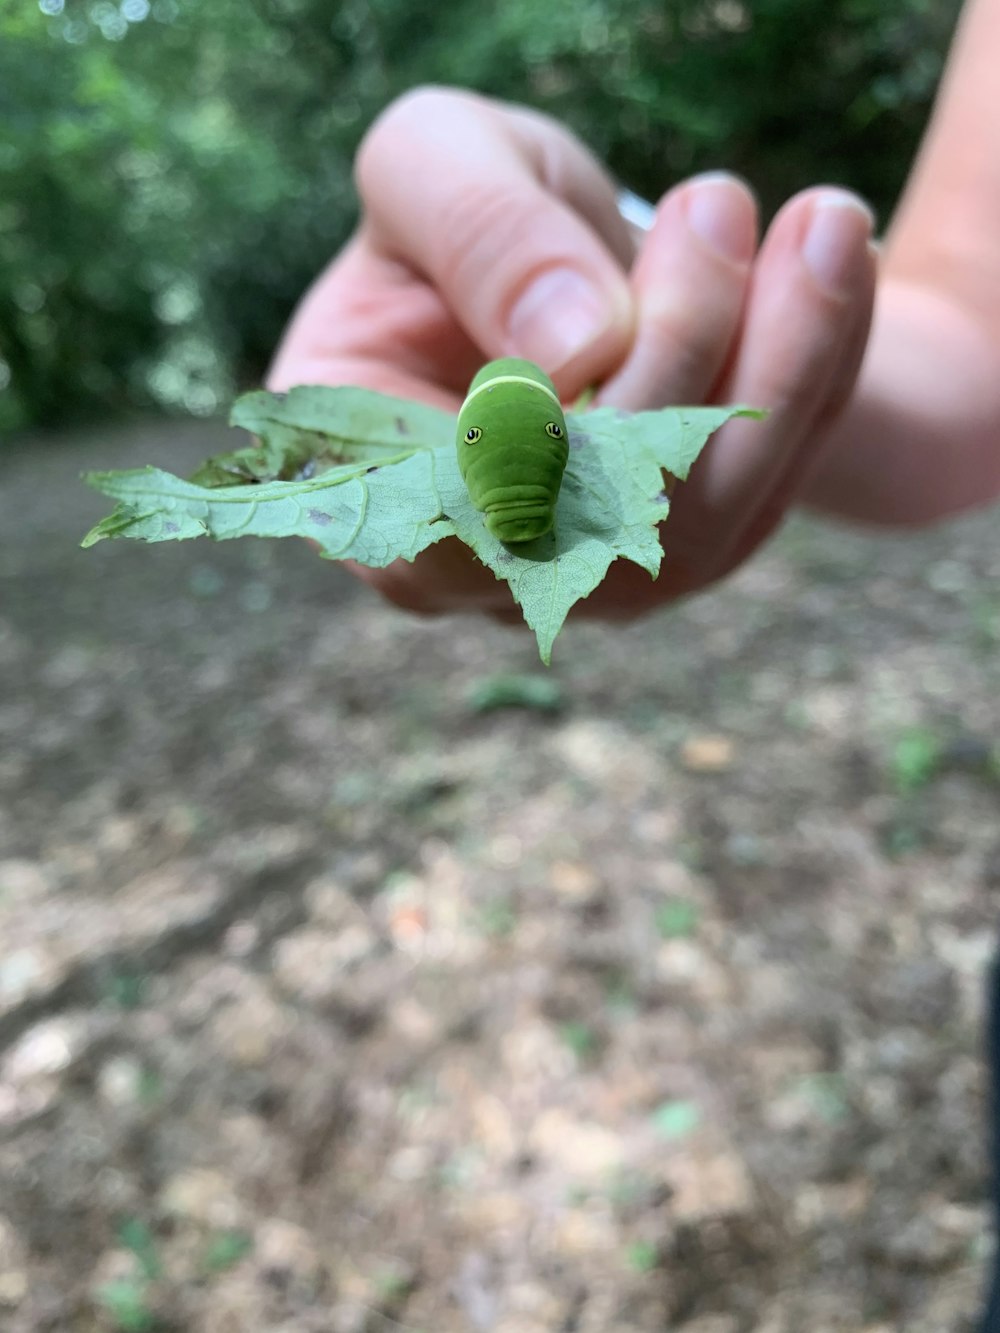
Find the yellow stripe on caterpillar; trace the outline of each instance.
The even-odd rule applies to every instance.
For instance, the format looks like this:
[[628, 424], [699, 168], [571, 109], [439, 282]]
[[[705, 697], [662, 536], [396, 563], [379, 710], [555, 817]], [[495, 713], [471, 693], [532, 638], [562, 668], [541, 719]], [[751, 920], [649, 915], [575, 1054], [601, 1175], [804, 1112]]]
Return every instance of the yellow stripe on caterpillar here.
[[513, 375], [499, 375], [479, 385], [468, 394], [463, 404], [463, 409], [479, 394], [498, 384], [509, 383], [523, 384], [537, 389], [546, 394], [561, 408], [559, 397], [545, 385], [536, 380], [525, 376]]

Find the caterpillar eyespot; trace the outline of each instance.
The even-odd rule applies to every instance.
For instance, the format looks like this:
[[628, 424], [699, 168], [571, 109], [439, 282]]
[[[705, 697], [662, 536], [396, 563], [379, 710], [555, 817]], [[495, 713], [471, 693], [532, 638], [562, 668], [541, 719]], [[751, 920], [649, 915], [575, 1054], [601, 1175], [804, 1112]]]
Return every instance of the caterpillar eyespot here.
[[557, 498], [569, 454], [565, 419], [553, 382], [536, 364], [519, 358], [503, 358], [486, 364], [473, 379], [458, 417], [457, 448], [459, 467], [474, 506], [484, 513], [487, 529], [502, 542], [515, 544], [539, 538], [553, 526]]

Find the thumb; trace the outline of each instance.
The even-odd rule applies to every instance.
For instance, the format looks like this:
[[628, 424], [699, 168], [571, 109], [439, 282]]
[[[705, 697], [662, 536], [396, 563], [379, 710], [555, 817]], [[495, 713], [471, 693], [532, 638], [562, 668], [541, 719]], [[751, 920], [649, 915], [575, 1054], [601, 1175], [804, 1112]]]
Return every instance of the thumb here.
[[440, 293], [452, 313], [487, 358], [518, 354], [536, 362], [552, 375], [565, 397], [608, 375], [628, 351], [634, 333], [633, 301], [627, 277], [615, 254], [628, 252], [628, 242], [608, 178], [577, 142], [543, 117], [521, 117], [473, 94], [441, 89], [421, 89], [398, 100], [374, 123], [358, 153], [356, 177], [372, 241], [383, 252], [425, 275]]

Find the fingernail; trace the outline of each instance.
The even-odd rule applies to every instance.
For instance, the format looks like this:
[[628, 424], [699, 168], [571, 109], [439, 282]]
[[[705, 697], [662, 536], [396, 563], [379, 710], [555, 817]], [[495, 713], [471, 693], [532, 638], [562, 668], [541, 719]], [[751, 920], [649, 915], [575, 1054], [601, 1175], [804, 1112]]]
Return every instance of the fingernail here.
[[871, 238], [874, 226], [874, 216], [871, 210], [860, 198], [843, 191], [832, 191], [819, 198], [815, 206], [802, 248], [802, 258], [820, 285], [838, 295], [849, 283], [856, 269], [858, 256]]
[[518, 353], [541, 364], [550, 371], [559, 368], [590, 343], [608, 326], [612, 319], [611, 303], [607, 296], [575, 270], [564, 266], [543, 272], [528, 288], [513, 308], [508, 320], [508, 333]]
[[725, 172], [713, 172], [694, 179], [685, 189], [685, 214], [691, 230], [706, 244], [727, 260], [738, 263], [747, 263], [752, 256], [756, 242], [756, 221], [753, 206], [735, 177]]

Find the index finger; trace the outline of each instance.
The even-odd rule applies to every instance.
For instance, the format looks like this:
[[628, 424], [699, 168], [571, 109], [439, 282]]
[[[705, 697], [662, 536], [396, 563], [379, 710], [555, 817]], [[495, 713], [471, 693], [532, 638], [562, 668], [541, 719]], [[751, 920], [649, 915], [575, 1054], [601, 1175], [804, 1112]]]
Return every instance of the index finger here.
[[631, 244], [608, 178], [570, 135], [559, 134], [533, 113], [499, 111], [484, 98], [448, 90], [422, 89], [394, 103], [373, 126], [358, 155], [356, 176], [373, 244], [429, 278], [485, 356], [522, 355], [544, 366], [567, 396], [606, 376], [627, 352], [633, 333], [633, 301], [624, 268]]

